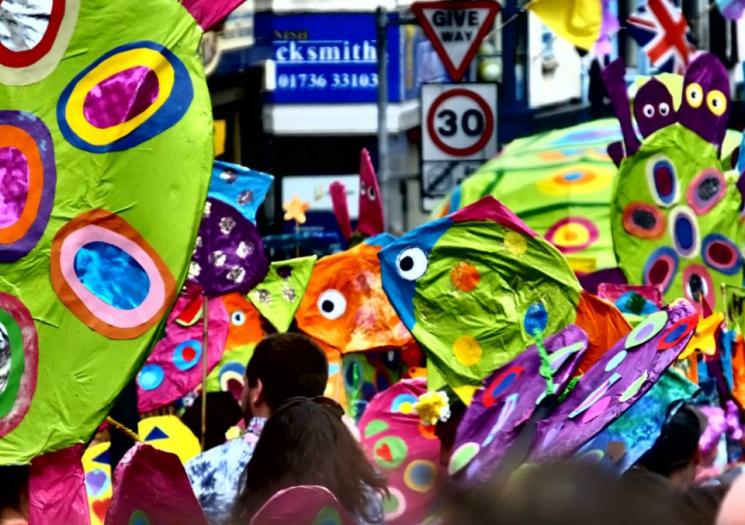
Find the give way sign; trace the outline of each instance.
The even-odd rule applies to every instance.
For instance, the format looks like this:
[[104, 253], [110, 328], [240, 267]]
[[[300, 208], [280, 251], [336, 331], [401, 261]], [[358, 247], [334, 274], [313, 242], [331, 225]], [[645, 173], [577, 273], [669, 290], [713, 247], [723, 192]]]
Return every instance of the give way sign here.
[[492, 0], [447, 0], [430, 2], [416, 2], [410, 7], [441, 59], [451, 78], [455, 81], [459, 81], [463, 78], [481, 43], [494, 26], [495, 18], [500, 9], [500, 4]]
[[422, 86], [422, 161], [488, 160], [497, 154], [497, 84], [426, 84]]

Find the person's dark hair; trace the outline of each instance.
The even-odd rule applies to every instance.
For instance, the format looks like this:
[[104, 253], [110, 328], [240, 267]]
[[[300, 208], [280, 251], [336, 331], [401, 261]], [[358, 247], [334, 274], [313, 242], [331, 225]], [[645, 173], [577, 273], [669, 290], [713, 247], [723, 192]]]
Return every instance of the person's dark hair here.
[[268, 336], [258, 343], [246, 368], [246, 379], [250, 387], [256, 387], [258, 379], [263, 383], [262, 397], [272, 411], [276, 410], [281, 404], [291, 397], [300, 396], [314, 397], [323, 395], [328, 379], [328, 362], [325, 354], [316, 343], [304, 335], [293, 333], [283, 333]]
[[703, 430], [699, 416], [691, 407], [685, 405], [678, 407], [671, 407], [672, 411], [678, 408], [668, 419], [662, 428], [661, 434], [650, 449], [641, 457], [637, 464], [651, 471], [666, 477], [676, 471], [686, 467], [694, 460], [698, 451], [698, 443]]
[[0, 466], [0, 510], [8, 508], [16, 510], [20, 510], [22, 499], [28, 492], [29, 470], [29, 466]]
[[377, 492], [383, 494], [387, 492], [385, 479], [374, 470], [357, 442], [342, 420], [343, 410], [336, 402], [326, 398], [292, 398], [276, 410], [266, 423], [251, 460], [243, 473], [243, 489], [233, 508], [233, 523], [242, 525], [247, 523], [270, 497], [280, 490], [299, 485], [320, 485], [330, 490], [348, 512], [370, 523], [382, 522], [383, 516], [376, 516], [370, 508], [371, 497]]

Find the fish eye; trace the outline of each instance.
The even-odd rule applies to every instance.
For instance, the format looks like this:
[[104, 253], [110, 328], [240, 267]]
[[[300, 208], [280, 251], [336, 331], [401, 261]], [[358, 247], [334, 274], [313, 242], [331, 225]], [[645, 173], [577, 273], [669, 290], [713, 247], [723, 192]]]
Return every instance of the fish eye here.
[[375, 187], [371, 186], [367, 188], [367, 195], [369, 199], [369, 200], [374, 201], [376, 197]]
[[400, 252], [396, 260], [396, 266], [399, 276], [404, 279], [410, 281], [414, 281], [418, 279], [426, 272], [428, 264], [428, 259], [426, 254], [419, 247], [411, 247]]
[[644, 104], [642, 111], [645, 117], [650, 118], [654, 117], [655, 113], [654, 105], [650, 104], [646, 104], [645, 106]]
[[244, 324], [246, 319], [245, 313], [241, 310], [237, 310], [231, 314], [231, 323], [235, 326], [240, 326]]
[[347, 306], [347, 301], [342, 293], [335, 289], [328, 289], [320, 294], [317, 301], [317, 306], [322, 316], [329, 320], [335, 320], [342, 316], [346, 312]]
[[725, 95], [719, 90], [711, 90], [707, 95], [706, 99], [707, 105], [711, 113], [718, 117], [723, 115], [727, 107], [727, 101]]
[[696, 83], [692, 83], [685, 88], [685, 94], [686, 100], [691, 107], [695, 109], [700, 107], [703, 101], [703, 90], [700, 84]]
[[659, 104], [658, 109], [659, 114], [664, 117], [664, 116], [668, 116], [670, 112], [670, 107], [668, 103], [664, 102], [663, 102]]

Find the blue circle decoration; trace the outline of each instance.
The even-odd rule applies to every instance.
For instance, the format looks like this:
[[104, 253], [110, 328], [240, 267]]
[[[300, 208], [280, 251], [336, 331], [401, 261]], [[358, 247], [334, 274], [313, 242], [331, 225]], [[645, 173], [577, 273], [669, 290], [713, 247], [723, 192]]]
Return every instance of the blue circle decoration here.
[[137, 377], [137, 384], [144, 390], [149, 391], [157, 389], [163, 382], [165, 373], [160, 365], [152, 364], [147, 364], [142, 368]]
[[81, 283], [94, 295], [109, 305], [121, 310], [132, 310], [140, 306], [147, 297], [150, 290], [150, 280], [148, 275], [136, 259], [119, 247], [102, 241], [95, 241], [82, 246], [74, 255], [74, 270]]
[[[174, 53], [164, 46], [151, 41], [136, 41], [111, 49], [81, 71], [64, 89], [57, 104], [57, 119], [62, 136], [72, 145], [82, 150], [94, 153], [105, 153], [130, 149], [156, 136], [176, 124], [185, 114], [193, 100], [194, 92], [190, 76], [184, 64]], [[145, 48], [157, 51], [168, 61], [173, 69], [174, 77], [172, 89], [162, 106], [141, 124], [126, 135], [108, 144], [96, 145], [85, 140], [74, 132], [67, 121], [66, 110], [72, 94], [80, 81], [103, 62], [113, 56], [127, 51]]]
[[181, 343], [174, 349], [172, 357], [173, 363], [179, 370], [184, 371], [188, 370], [196, 366], [200, 361], [203, 349], [201, 341], [194, 339], [190, 339]]
[[648, 259], [643, 270], [643, 283], [659, 286], [665, 294], [672, 284], [677, 273], [679, 264], [679, 256], [673, 248], [666, 246], [662, 246], [653, 252]]
[[678, 184], [676, 172], [674, 165], [670, 160], [663, 156], [654, 158], [647, 166], [647, 173], [649, 186], [654, 199], [659, 205], [667, 207], [671, 206], [677, 201], [678, 195]]
[[742, 255], [735, 244], [724, 235], [717, 233], [712, 233], [705, 237], [702, 243], [701, 254], [703, 260], [706, 265], [715, 270], [726, 275], [735, 275], [742, 271], [743, 261]]
[[523, 322], [525, 330], [530, 336], [534, 336], [538, 334], [542, 334], [546, 329], [548, 322], [548, 314], [544, 304], [539, 302], [538, 303], [534, 303], [529, 306], [525, 314]]
[[400, 412], [401, 406], [408, 403], [412, 406], [417, 402], [417, 397], [412, 394], [399, 394], [393, 399], [391, 406], [391, 412], [397, 413]]

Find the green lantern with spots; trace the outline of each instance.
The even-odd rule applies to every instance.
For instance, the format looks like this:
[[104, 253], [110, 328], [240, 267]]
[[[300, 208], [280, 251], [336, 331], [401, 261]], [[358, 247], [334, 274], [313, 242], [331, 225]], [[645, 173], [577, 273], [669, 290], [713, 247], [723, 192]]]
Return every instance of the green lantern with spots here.
[[202, 29], [184, 6], [174, 0], [60, 0], [38, 1], [4, 0], [0, 6], [0, 170], [0, 464], [24, 464], [39, 455], [88, 440], [103, 420], [117, 396], [138, 369], [186, 274], [212, 168], [213, 139], [210, 100], [198, 52]]

